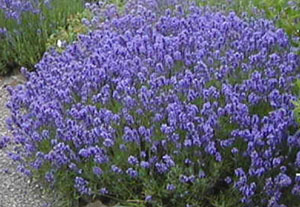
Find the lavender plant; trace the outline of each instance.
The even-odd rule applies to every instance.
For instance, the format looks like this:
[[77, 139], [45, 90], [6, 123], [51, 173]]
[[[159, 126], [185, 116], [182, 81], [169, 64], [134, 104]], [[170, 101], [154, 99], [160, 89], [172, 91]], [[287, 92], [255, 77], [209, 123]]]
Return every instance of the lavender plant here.
[[[110, 6], [105, 14], [106, 21], [98, 23], [102, 16], [87, 23], [95, 26], [96, 30], [80, 37], [77, 42], [68, 46], [64, 52], [48, 51], [37, 65], [37, 72], [22, 71], [27, 80], [25, 84], [9, 89], [11, 99], [7, 105], [12, 113], [6, 124], [14, 136], [1, 138], [2, 148], [12, 143], [17, 144], [14, 150], [9, 152], [9, 156], [19, 164], [19, 170], [27, 175], [42, 178], [49, 185], [72, 198], [88, 201], [95, 199], [109, 199], [127, 206], [176, 206], [180, 207], [191, 206], [297, 206], [300, 201], [300, 181], [296, 174], [300, 169], [299, 133], [293, 110], [297, 94], [293, 94], [294, 82], [299, 76], [300, 57], [293, 53], [287, 34], [281, 29], [276, 28], [271, 21], [263, 19], [241, 18], [232, 12], [228, 14], [216, 12], [187, 3], [163, 10], [157, 1], [127, 4], [128, 13], [120, 15], [115, 7]], [[90, 5], [95, 15], [100, 8]]]
[[[245, 13], [254, 17], [266, 18], [272, 20], [278, 27], [282, 28], [290, 35], [292, 44], [297, 48], [299, 48], [300, 44], [299, 37], [300, 39], [300, 2], [291, 0], [242, 0], [196, 0], [197, 4], [203, 6], [208, 6], [213, 7], [217, 10], [230, 11], [235, 11], [237, 14], [242, 15]], [[300, 52], [298, 49], [298, 54], [300, 54]]]
[[58, 27], [66, 24], [67, 17], [75, 13], [83, 10], [83, 0], [4, 0], [0, 0], [0, 75], [3, 75], [9, 72], [14, 67], [26, 66], [27, 68], [32, 69], [34, 64], [38, 62], [46, 49], [46, 43], [47, 39]]
[[[274, 0], [250, 0], [237, 1], [235, 0], [217, 0], [219, 1], [211, 0], [196, 0], [197, 4], [201, 6], [208, 6], [215, 11], [222, 11], [226, 12], [235, 11], [239, 15], [243, 15], [246, 13], [255, 18], [266, 18], [274, 21], [277, 26], [282, 28], [290, 35], [295, 51], [300, 52], [298, 48], [300, 43], [299, 41], [300, 35], [299, 31], [300, 25], [299, 10], [300, 6], [297, 2], [285, 0], [281, 1]], [[85, 19], [91, 20], [91, 17], [87, 8], [84, 12], [73, 15], [67, 20], [67, 26], [60, 27], [57, 31], [53, 33], [47, 41], [47, 48], [53, 47], [59, 51], [64, 50], [64, 46], [69, 43], [77, 40], [77, 35], [87, 33], [87, 26], [80, 20]], [[117, 5], [118, 9], [122, 11], [124, 10], [125, 4], [123, 0], [112, 0], [108, 1], [103, 1], [103, 3], [111, 3]], [[156, 3], [156, 7], [167, 8], [175, 2], [173, 1], [161, 1]], [[131, 3], [137, 3], [132, 1], [131, 1]], [[138, 3], [144, 2], [142, 1]]]

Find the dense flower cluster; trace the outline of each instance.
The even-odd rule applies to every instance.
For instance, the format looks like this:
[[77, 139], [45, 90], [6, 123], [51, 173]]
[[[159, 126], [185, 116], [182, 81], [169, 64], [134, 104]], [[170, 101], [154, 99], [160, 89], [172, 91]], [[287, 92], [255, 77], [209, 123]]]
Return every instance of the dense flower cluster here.
[[[177, 180], [160, 185], [170, 193], [179, 187], [199, 184], [199, 180], [207, 178], [213, 174], [211, 166], [225, 163], [229, 166], [218, 175], [218, 181], [226, 183], [224, 188], [235, 187], [241, 196], [241, 202], [261, 206], [279, 206], [286, 198], [295, 199], [299, 198], [300, 181], [295, 176], [300, 167], [300, 133], [296, 133], [292, 101], [297, 99], [292, 93], [293, 82], [299, 75], [299, 57], [291, 52], [288, 37], [282, 29], [278, 29], [269, 21], [261, 19], [254, 21], [242, 19], [233, 13], [227, 15], [192, 6], [187, 10], [180, 6], [176, 6], [175, 10], [167, 9], [163, 15], [158, 15], [152, 10], [138, 5], [136, 11], [123, 16], [113, 15], [111, 19], [101, 24], [100, 29], [81, 36], [79, 41], [68, 47], [61, 55], [54, 51], [46, 54], [37, 66], [38, 70], [33, 73], [23, 72], [28, 80], [26, 84], [10, 89], [11, 99], [7, 105], [11, 112], [11, 117], [7, 123], [14, 136], [10, 141], [21, 145], [18, 161], [28, 170], [39, 169], [50, 165], [51, 169], [45, 175], [49, 182], [55, 181], [55, 172], [62, 170], [70, 171], [73, 175], [74, 187], [82, 194], [114, 194], [114, 187], [109, 185], [109, 177], [115, 175], [119, 179], [128, 179], [138, 182], [148, 175], [152, 179], [175, 174]], [[146, 194], [145, 200], [149, 202], [155, 199], [155, 195]], [[193, 195], [187, 191], [182, 197], [189, 195], [198, 200], [198, 195]], [[5, 138], [2, 146], [9, 140]], [[29, 164], [24, 160], [30, 160]]]

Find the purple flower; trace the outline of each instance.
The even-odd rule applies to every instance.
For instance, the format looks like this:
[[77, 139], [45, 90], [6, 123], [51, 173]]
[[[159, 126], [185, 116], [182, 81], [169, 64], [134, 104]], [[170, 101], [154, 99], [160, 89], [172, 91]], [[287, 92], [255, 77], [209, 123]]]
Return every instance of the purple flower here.
[[152, 196], [151, 195], [147, 195], [145, 198], [146, 203], [147, 202], [151, 202], [152, 200]]
[[297, 154], [295, 164], [299, 169], [300, 167], [300, 150]]
[[292, 182], [291, 178], [287, 175], [283, 173], [281, 173], [275, 177], [275, 183], [281, 187], [287, 187], [291, 185], [292, 183]]
[[2, 136], [4, 137], [0, 137], [0, 149], [7, 147], [7, 145], [8, 145], [10, 141], [10, 137], [6, 136]]
[[242, 168], [237, 168], [235, 171], [235, 175], [238, 177], [242, 177], [246, 175]]
[[49, 171], [51, 172], [47, 172], [45, 175], [45, 178], [47, 182], [52, 183], [54, 183], [55, 179], [54, 176], [54, 172], [53, 171]]
[[133, 178], [138, 176], [138, 172], [135, 170], [131, 168], [128, 168], [126, 171], [126, 172], [130, 177], [134, 177]]
[[115, 165], [113, 165], [112, 164], [111, 169], [114, 173], [121, 174], [123, 172], [122, 169], [121, 169]]
[[217, 150], [215, 146], [215, 143], [213, 142], [209, 142], [205, 149], [207, 153], [208, 153], [212, 155], [216, 154]]
[[75, 178], [75, 182], [74, 186], [78, 191], [81, 194], [91, 195], [91, 190], [88, 186], [89, 182], [84, 179], [81, 177], [77, 177]]
[[180, 175], [180, 179], [179, 177], [180, 182], [184, 183], [188, 183], [189, 181], [189, 177], [188, 177], [185, 175]]
[[282, 158], [280, 157], [276, 157], [278, 158], [274, 158], [272, 163], [273, 165], [273, 167], [277, 167], [281, 164], [282, 160]]
[[227, 184], [229, 184], [233, 181], [232, 180], [231, 178], [227, 176], [225, 179], [224, 179]]
[[150, 166], [149, 162], [143, 161], [141, 161], [140, 165], [141, 167], [146, 169], [150, 167]]
[[132, 165], [138, 165], [139, 162], [137, 158], [133, 156], [129, 156], [128, 159], [128, 163]]
[[199, 179], [200, 178], [202, 178], [206, 177], [206, 175], [204, 171], [202, 170], [200, 170], [198, 174]]
[[297, 195], [299, 196], [300, 194], [300, 185], [298, 184], [299, 185], [295, 185], [292, 190], [292, 194]]
[[175, 163], [172, 158], [168, 155], [164, 155], [163, 158], [164, 163], [166, 163], [167, 167], [174, 167], [175, 165]]
[[162, 163], [156, 163], [155, 166], [157, 170], [160, 174], [162, 174], [166, 173], [169, 169], [166, 164]]
[[102, 169], [98, 167], [93, 167], [93, 173], [98, 176], [102, 175], [103, 173]]
[[236, 154], [240, 151], [238, 149], [234, 147], [235, 148], [232, 148], [231, 152], [234, 154]]
[[104, 140], [103, 145], [107, 147], [112, 147], [114, 144], [113, 140], [107, 138], [107, 139]]
[[99, 192], [101, 195], [105, 195], [108, 194], [108, 190], [105, 188], [101, 188], [99, 191]]
[[168, 184], [166, 188], [168, 191], [174, 191], [176, 189], [175, 185], [171, 184]]

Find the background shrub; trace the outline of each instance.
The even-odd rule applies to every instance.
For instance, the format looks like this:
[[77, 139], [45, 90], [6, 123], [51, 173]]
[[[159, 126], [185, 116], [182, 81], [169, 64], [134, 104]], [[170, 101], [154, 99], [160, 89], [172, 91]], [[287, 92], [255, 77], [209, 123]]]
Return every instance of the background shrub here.
[[[54, 50], [48, 52], [38, 64], [36, 72], [22, 71], [28, 80], [26, 84], [10, 89], [11, 99], [8, 105], [12, 115], [7, 121], [8, 127], [13, 133], [14, 137], [4, 137], [0, 142], [3, 147], [9, 143], [16, 143], [18, 147], [8, 155], [20, 164], [18, 169], [27, 175], [45, 179], [46, 183], [65, 194], [69, 199], [82, 199], [87, 201], [107, 198], [128, 206], [280, 206], [298, 206], [300, 187], [296, 172], [300, 171], [299, 135], [293, 111], [297, 95], [294, 91], [294, 82], [299, 76], [299, 56], [293, 53], [288, 35], [268, 20], [251, 18], [246, 15], [242, 18], [233, 13], [214, 12], [208, 8], [188, 7], [188, 3], [165, 10], [161, 6], [161, 2], [151, 1], [138, 4], [134, 1], [125, 7], [131, 12], [120, 16], [116, 7], [111, 6], [90, 24], [99, 29], [79, 37], [78, 41], [70, 45], [61, 53]], [[94, 15], [102, 9], [91, 4]]]
[[10, 69], [21, 66], [25, 66], [29, 69], [33, 69], [33, 65], [39, 61], [46, 49], [46, 41], [50, 34], [54, 32], [57, 28], [66, 24], [67, 17], [83, 10], [83, 0], [28, 0], [24, 1], [16, 0], [0, 0], [0, 75], [8, 73]]

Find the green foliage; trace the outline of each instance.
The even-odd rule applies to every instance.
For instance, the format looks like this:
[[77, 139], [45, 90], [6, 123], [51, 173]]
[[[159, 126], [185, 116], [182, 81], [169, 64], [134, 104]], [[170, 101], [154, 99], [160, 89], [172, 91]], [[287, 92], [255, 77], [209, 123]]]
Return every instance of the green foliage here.
[[35, 14], [28, 12], [23, 13], [20, 24], [15, 19], [7, 19], [2, 11], [0, 11], [0, 28], [6, 28], [7, 33], [4, 37], [0, 37], [0, 75], [7, 74], [11, 68], [23, 66], [33, 70], [34, 65], [39, 61], [46, 49], [46, 42], [51, 33], [57, 29], [57, 28], [66, 24], [67, 17], [77, 12], [81, 12], [83, 9], [83, 4], [82, 0], [53, 0], [50, 7], [49, 7], [40, 1], [40, 8], [41, 12], [39, 14]]
[[[295, 108], [294, 112], [295, 116], [295, 118], [300, 125], [300, 98], [299, 100], [294, 102]], [[294, 89], [294, 93], [298, 96], [296, 97], [300, 97], [300, 80], [298, 79], [295, 83]]]
[[[88, 28], [82, 23], [82, 19], [92, 20], [92, 13], [87, 9], [84, 10], [84, 11], [73, 14], [68, 17], [66, 25], [61, 26], [56, 30], [51, 35], [48, 39], [46, 45], [47, 49], [51, 48], [55, 48], [58, 52], [62, 52], [65, 49], [64, 46], [73, 42], [76, 41], [79, 34], [84, 34], [88, 32]], [[120, 10], [124, 9], [125, 1], [123, 0], [108, 0], [110, 1], [106, 1], [106, 3], [113, 4], [117, 5]], [[92, 3], [98, 1], [88, 1]]]
[[300, 2], [284, 0], [264, 0], [262, 1], [254, 0], [254, 5], [258, 7], [260, 9], [264, 10], [267, 18], [274, 19], [277, 23], [278, 26], [285, 29], [288, 34], [292, 35], [296, 35], [300, 36], [300, 14], [299, 12]]
[[47, 49], [54, 47], [58, 52], [62, 52], [64, 50], [64, 46], [76, 40], [78, 35], [87, 33], [88, 29], [81, 21], [84, 18], [90, 20], [92, 16], [91, 12], [89, 10], [85, 9], [83, 12], [79, 12], [68, 17], [66, 25], [61, 26], [54, 32], [50, 36], [47, 41], [46, 45]]

